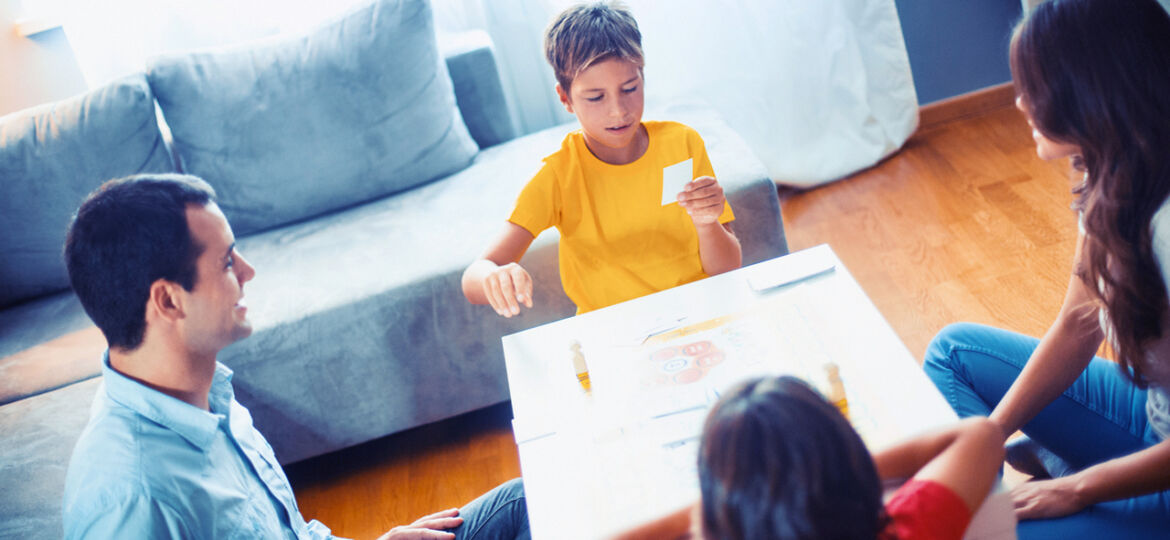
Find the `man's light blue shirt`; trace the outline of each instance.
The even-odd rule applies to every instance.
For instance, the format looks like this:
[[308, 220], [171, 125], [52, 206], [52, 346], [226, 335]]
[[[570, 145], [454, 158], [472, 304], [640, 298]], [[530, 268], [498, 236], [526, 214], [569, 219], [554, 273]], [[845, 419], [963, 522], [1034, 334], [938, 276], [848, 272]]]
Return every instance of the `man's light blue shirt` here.
[[218, 363], [209, 396], [209, 412], [147, 387], [110, 368], [108, 352], [103, 357], [103, 386], [97, 393], [88, 423], [75, 447], [68, 469], [64, 499], [65, 538], [281, 538], [314, 539], [330, 538], [330, 530], [316, 520], [307, 524], [298, 510], [292, 488], [266, 439], [254, 428], [249, 412], [234, 399], [230, 369]]

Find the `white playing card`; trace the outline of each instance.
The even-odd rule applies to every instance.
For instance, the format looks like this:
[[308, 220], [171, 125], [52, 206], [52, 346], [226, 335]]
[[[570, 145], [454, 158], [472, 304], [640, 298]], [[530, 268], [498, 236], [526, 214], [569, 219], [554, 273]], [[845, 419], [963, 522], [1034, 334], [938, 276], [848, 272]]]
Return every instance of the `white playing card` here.
[[677, 202], [677, 195], [684, 190], [687, 183], [694, 179], [693, 170], [692, 159], [688, 159], [679, 163], [663, 168], [662, 206]]

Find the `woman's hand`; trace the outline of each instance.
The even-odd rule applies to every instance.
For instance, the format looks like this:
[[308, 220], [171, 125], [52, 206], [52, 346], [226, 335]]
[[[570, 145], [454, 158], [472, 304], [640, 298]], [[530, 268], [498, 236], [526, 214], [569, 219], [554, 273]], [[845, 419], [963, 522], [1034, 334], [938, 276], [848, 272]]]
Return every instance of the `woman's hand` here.
[[1047, 480], [1035, 480], [1026, 482], [1015, 487], [1011, 492], [1017, 520], [1054, 518], [1069, 515], [1079, 511], [1089, 505], [1082, 499], [1076, 487], [1078, 480], [1077, 474], [1065, 477]]

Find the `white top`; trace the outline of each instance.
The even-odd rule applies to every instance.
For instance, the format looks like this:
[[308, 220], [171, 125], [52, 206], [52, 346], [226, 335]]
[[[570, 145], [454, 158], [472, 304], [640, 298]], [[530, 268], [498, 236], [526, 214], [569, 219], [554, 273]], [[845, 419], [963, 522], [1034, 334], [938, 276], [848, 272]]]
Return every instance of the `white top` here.
[[[1152, 237], [1152, 249], [1166, 288], [1170, 292], [1170, 199], [1168, 199], [1155, 214], [1151, 221]], [[1170, 396], [1166, 388], [1167, 378], [1164, 373], [1153, 373], [1153, 380], [1157, 382], [1149, 387], [1146, 409], [1151, 426], [1161, 439], [1166, 439], [1170, 434]], [[1165, 364], [1170, 362], [1170, 358], [1164, 358], [1152, 364], [1158, 367], [1164, 367], [1161, 371], [1170, 370]], [[1164, 346], [1157, 350], [1167, 350]]]
[[[1149, 423], [1156, 434], [1163, 440], [1170, 436], [1170, 394], [1165, 387], [1170, 380], [1170, 365], [1163, 365], [1170, 362], [1170, 357], [1160, 362], [1156, 361], [1150, 364], [1152, 373], [1146, 373], [1151, 382], [1148, 392], [1146, 410]], [[1167, 199], [1151, 219], [1152, 249], [1166, 288], [1170, 292], [1170, 199]], [[1106, 339], [1111, 343], [1115, 343], [1109, 318], [1104, 310], [1099, 310], [1099, 320]], [[1153, 347], [1153, 351], [1159, 352], [1170, 351], [1170, 332], [1166, 332], [1162, 339]], [[1083, 214], [1078, 221], [1079, 232], [1084, 235]]]

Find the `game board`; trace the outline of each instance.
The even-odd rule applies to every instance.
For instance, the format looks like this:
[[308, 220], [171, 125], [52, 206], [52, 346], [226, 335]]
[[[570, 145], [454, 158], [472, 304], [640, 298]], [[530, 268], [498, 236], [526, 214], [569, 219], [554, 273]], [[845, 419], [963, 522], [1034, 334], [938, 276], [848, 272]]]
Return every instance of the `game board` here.
[[[833, 358], [840, 359], [839, 349], [826, 342], [833, 338], [816, 329], [825, 328], [825, 324], [811, 324], [823, 314], [806, 312], [786, 295], [755, 305], [751, 310], [699, 322], [646, 338], [640, 346], [611, 353], [623, 356], [622, 362], [635, 362], [638, 381], [636, 388], [626, 388], [627, 398], [622, 410], [643, 417], [660, 418], [677, 412], [709, 407], [723, 393], [739, 382], [754, 376], [791, 375], [801, 378], [828, 397], [832, 392], [828, 367], [834, 364]], [[848, 402], [848, 417], [864, 439], [874, 428], [873, 404], [854, 399]], [[849, 367], [841, 366], [847, 400], [850, 393], [848, 385]], [[630, 377], [627, 364], [624, 376]]]

